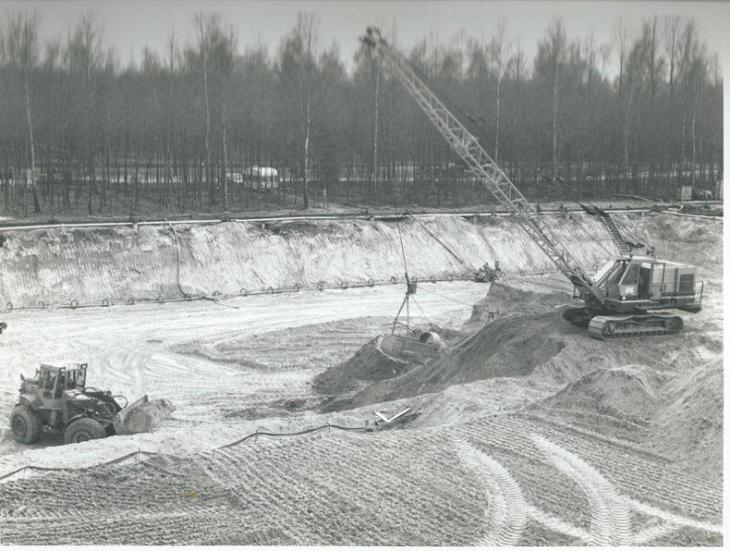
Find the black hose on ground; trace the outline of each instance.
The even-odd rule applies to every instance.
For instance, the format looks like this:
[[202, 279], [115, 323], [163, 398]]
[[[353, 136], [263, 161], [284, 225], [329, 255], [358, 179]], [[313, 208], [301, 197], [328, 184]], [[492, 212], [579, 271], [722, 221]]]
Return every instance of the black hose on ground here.
[[[176, 283], [180, 293], [185, 300], [193, 300], [194, 298], [192, 295], [187, 293], [183, 290], [180, 277], [181, 267], [181, 258], [179, 238], [175, 228], [166, 218], [165, 221], [172, 231], [175, 239], [176, 249]], [[202, 295], [197, 299], [206, 300], [220, 304], [218, 298], [214, 296]], [[235, 309], [238, 309], [238, 307], [225, 304], [220, 305]]]
[[176, 281], [178, 289], [180, 293], [184, 299], [190, 299], [191, 295], [185, 292], [182, 287], [180, 279], [181, 264], [180, 249], [180, 245], [178, 236], [176, 230], [172, 224], [165, 218], [165, 221], [172, 231], [175, 240], [176, 246]]
[[[376, 429], [367, 426], [357, 427], [350, 427], [328, 423], [320, 426], [293, 432], [283, 432], [279, 433], [264, 431], [259, 431], [247, 435], [233, 442], [214, 448], [213, 451], [229, 448], [237, 445], [257, 436], [278, 437], [290, 437], [303, 435], [313, 433], [325, 429], [332, 429], [349, 432], [372, 432]], [[142, 450], [138, 450], [99, 464], [81, 467], [46, 467], [31, 465], [24, 466], [7, 473], [0, 475], [0, 481], [25, 470], [33, 470], [45, 472], [82, 471], [98, 467], [106, 466], [121, 462], [125, 460], [141, 454], [152, 456], [164, 456], [179, 459], [181, 458], [172, 454], [157, 452], [150, 452]], [[140, 462], [147, 466], [154, 466], [146, 461]], [[180, 474], [165, 470], [169, 474]]]
[[247, 435], [240, 439], [214, 449], [217, 450], [229, 448], [237, 445], [257, 436], [280, 437], [290, 437], [303, 435], [313, 433], [327, 428], [345, 431], [356, 432], [370, 432], [374, 429], [367, 427], [348, 427], [330, 424], [327, 424], [316, 427], [307, 429], [300, 431], [284, 433], [278, 433], [259, 431]]

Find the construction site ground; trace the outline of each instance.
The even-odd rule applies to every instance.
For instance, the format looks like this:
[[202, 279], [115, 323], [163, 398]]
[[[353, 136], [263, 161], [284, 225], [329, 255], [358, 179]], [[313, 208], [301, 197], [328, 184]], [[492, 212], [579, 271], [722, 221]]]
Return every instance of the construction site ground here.
[[[0, 475], [18, 471], [0, 481], [0, 544], [86, 543], [91, 544], [549, 545], [722, 545], [723, 313], [722, 280], [722, 221], [656, 215], [620, 218], [616, 224], [656, 246], [657, 256], [698, 264], [705, 284], [703, 311], [684, 316], [683, 334], [597, 341], [562, 319], [561, 309], [571, 301], [570, 288], [560, 274], [544, 272], [541, 258], [503, 228], [480, 227], [478, 231], [495, 237], [488, 248], [506, 263], [506, 279], [491, 285], [464, 281], [426, 283], [435, 272], [423, 258], [412, 263], [421, 280], [410, 324], [425, 329], [433, 326], [446, 337], [447, 352], [427, 365], [398, 364], [378, 351], [372, 339], [387, 332], [405, 291], [400, 284], [166, 303], [124, 304], [127, 287], [110, 308], [16, 310], [2, 314], [9, 328], [0, 338], [5, 377], [0, 382], [0, 417], [9, 418], [21, 374], [30, 375], [40, 362], [87, 361], [90, 384], [135, 398], [143, 394], [172, 400], [177, 410], [152, 433], [122, 436], [64, 446], [51, 437], [27, 447], [16, 443], [6, 428], [0, 441]], [[444, 220], [429, 226], [474, 268], [480, 244]], [[37, 272], [50, 297], [96, 297], [70, 272], [56, 279]], [[581, 259], [588, 264], [617, 251], [599, 225], [589, 226]], [[330, 252], [331, 268], [347, 274], [364, 264], [365, 279], [378, 277], [378, 261]], [[210, 281], [190, 268], [193, 259], [205, 263], [205, 253], [183, 254], [182, 276], [168, 288], [201, 289]], [[0, 298], [31, 303], [28, 281], [6, 272]], [[366, 241], [346, 240], [355, 253], [362, 254], [371, 230], [390, 244], [394, 235], [377, 226], [353, 229]], [[320, 234], [308, 226], [297, 247], [311, 238], [326, 247], [339, 246], [330, 226]], [[388, 418], [408, 408], [415, 414], [393, 428], [376, 424], [375, 410]], [[301, 260], [289, 260], [302, 270], [296, 284], [324, 280]], [[452, 273], [465, 268], [444, 252], [430, 255], [436, 267], [451, 264]], [[294, 433], [319, 428], [300, 436], [259, 436], [233, 444], [251, 433]], [[428, 248], [415, 225], [403, 235]], [[88, 265], [90, 276], [105, 281], [107, 270]], [[398, 249], [389, 245], [382, 264], [398, 259]], [[143, 283], [126, 279], [117, 284], [138, 290]], [[169, 265], [155, 277], [172, 274]]]

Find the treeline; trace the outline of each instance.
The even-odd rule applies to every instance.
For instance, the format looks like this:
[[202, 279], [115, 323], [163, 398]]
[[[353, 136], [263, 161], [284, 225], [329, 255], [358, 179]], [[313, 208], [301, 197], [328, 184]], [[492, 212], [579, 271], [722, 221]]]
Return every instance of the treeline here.
[[[275, 50], [261, 44], [239, 46], [237, 32], [217, 14], [198, 14], [192, 22], [195, 40], [184, 44], [172, 33], [163, 53], [145, 48], [138, 62], [123, 66], [112, 49], [105, 47], [100, 23], [87, 13], [67, 36], [40, 42], [38, 15], [20, 12], [5, 16], [0, 31], [0, 204], [5, 212], [134, 212], [144, 208], [144, 200], [165, 211], [229, 210], [253, 205], [234, 174], [254, 165], [276, 167], [283, 180], [277, 196], [283, 202], [293, 193], [308, 207], [312, 197], [341, 197], [343, 180], [359, 201], [382, 200], [384, 189], [438, 186], [472, 186], [460, 163], [381, 60], [362, 47], [347, 71], [337, 45], [323, 44], [315, 14], [301, 14]], [[640, 164], [654, 175], [671, 174], [684, 167], [694, 184], [695, 166], [722, 163], [722, 80], [716, 56], [709, 53], [692, 20], [654, 17], [629, 30], [625, 21], [617, 20], [612, 42], [599, 44], [592, 38], [569, 37], [559, 18], [546, 27], [534, 60], [530, 60], [502, 20], [487, 41], [464, 36], [445, 44], [430, 34], [406, 54], [415, 68], [462, 121], [466, 123], [500, 164], [521, 166], [534, 182], [555, 183], [564, 167], [599, 167], [610, 163], [613, 173], [632, 174]], [[387, 39], [398, 45], [395, 29], [382, 29]], [[541, 178], [523, 168], [525, 164], [540, 168]]]

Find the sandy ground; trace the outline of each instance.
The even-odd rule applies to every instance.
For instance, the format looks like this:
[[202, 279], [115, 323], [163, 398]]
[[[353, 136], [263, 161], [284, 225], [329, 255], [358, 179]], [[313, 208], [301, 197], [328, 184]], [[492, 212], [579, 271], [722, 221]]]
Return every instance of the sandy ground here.
[[[16, 311], [6, 316], [9, 327], [0, 342], [8, 374], [0, 387], [0, 416], [9, 414], [20, 372], [29, 374], [38, 362], [68, 359], [89, 361], [91, 384], [127, 394], [169, 398], [179, 409], [153, 433], [61, 446], [48, 441], [27, 449], [5, 436], [0, 443], [0, 473], [28, 464], [57, 467], [93, 465], [138, 450], [170, 453], [179, 456], [48, 475], [30, 471], [0, 484], [0, 541], [14, 543], [437, 545], [722, 545], [722, 395], [723, 315], [720, 223], [664, 218], [624, 217], [622, 227], [657, 244], [676, 259], [696, 261], [707, 284], [701, 313], [686, 316], [682, 335], [596, 341], [561, 319], [559, 307], [569, 300], [564, 282], [555, 275], [522, 277], [511, 272], [506, 282], [516, 290], [490, 301], [487, 285], [470, 283], [420, 284], [417, 299], [426, 315], [415, 322], [466, 331], [441, 360], [384, 381], [361, 381], [350, 398], [352, 409], [321, 413], [311, 382], [326, 369], [336, 369], [387, 327], [402, 298], [402, 286], [235, 298], [227, 301], [121, 306], [83, 310]], [[403, 429], [359, 434], [331, 430], [285, 439], [258, 438], [226, 449], [213, 449], [259, 429], [283, 432], [330, 423], [372, 427], [375, 409], [393, 415], [407, 406], [420, 415]], [[291, 400], [304, 400], [307, 408], [286, 409]], [[482, 318], [489, 307], [498, 314], [493, 322]], [[68, 518], [72, 512], [88, 519], [83, 525]]]
[[[386, 331], [402, 300], [402, 286], [301, 293], [283, 296], [250, 296], [214, 303], [208, 301], [38, 312], [15, 312], [7, 318], [10, 329], [3, 334], [2, 349], [6, 375], [2, 380], [0, 416], [7, 419], [17, 394], [20, 374], [32, 375], [39, 362], [86, 361], [89, 365], [87, 384], [125, 395], [132, 400], [146, 393], [152, 398], [169, 398], [177, 408], [174, 417], [153, 434], [120, 437], [83, 446], [43, 446], [28, 449], [15, 443], [6, 432], [0, 447], [0, 473], [26, 463], [42, 465], [90, 465], [139, 449], [185, 454], [223, 444], [256, 429], [257, 424], [234, 414], [255, 406], [310, 394], [309, 386], [315, 374], [343, 359], [380, 332]], [[434, 324], [459, 326], [470, 315], [472, 303], [482, 299], [488, 287], [484, 284], [456, 282], [422, 285], [417, 300]], [[233, 342], [237, 362], [218, 354], [219, 361], [209, 359], [212, 350], [224, 350]], [[316, 325], [354, 318], [359, 320], [329, 327]]]
[[[311, 381], [318, 372], [342, 362], [389, 324], [389, 316], [400, 302], [400, 288], [383, 288], [240, 298], [223, 304], [189, 303], [14, 314], [6, 342], [13, 376], [50, 355], [88, 359], [94, 383], [133, 395], [143, 392], [172, 399], [179, 410], [153, 433], [61, 446], [48, 441], [29, 449], [6, 439], [0, 445], [0, 471], [27, 464], [58, 467], [92, 465], [138, 450], [172, 453], [180, 457], [51, 474], [28, 472], [0, 483], [1, 540], [16, 543], [298, 544], [385, 545], [570, 545], [720, 545], [722, 493], [717, 477], [718, 434], [696, 431], [700, 417], [721, 425], [722, 395], [717, 410], [707, 406], [717, 381], [698, 391], [697, 379], [712, 378], [721, 356], [721, 296], [711, 294], [702, 313], [687, 318], [685, 335], [602, 343], [568, 327], [542, 328], [545, 338], [562, 340], [558, 353], [537, 361], [533, 373], [519, 377], [488, 377], [449, 385], [445, 389], [335, 413], [298, 412], [287, 416], [271, 404], [312, 395]], [[423, 286], [419, 301], [433, 323], [457, 329], [472, 316], [471, 306], [485, 297], [486, 285], [451, 283]], [[330, 423], [372, 426], [375, 409], [392, 415], [407, 406], [421, 413], [405, 430], [358, 434], [329, 431], [281, 440], [260, 439], [219, 451], [212, 450], [258, 429], [284, 432]], [[554, 277], [523, 279], [521, 287], [532, 290], [560, 287]], [[53, 527], [47, 537], [29, 534], [27, 527], [34, 517]], [[64, 510], [85, 516], [92, 528], [68, 523]], [[712, 457], [712, 476], [699, 477], [698, 465]], [[646, 422], [647, 409], [660, 412], [655, 427]], [[8, 402], [14, 391], [11, 381], [1, 389]], [[120, 336], [110, 344], [110, 331]]]

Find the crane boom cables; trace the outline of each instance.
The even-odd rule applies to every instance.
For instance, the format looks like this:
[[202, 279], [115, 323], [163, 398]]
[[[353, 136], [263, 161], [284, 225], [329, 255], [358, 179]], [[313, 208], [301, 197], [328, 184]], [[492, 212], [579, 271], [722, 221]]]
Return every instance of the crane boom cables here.
[[392, 334], [395, 334], [400, 315], [404, 307], [406, 308], [406, 327], [408, 331], [410, 328], [410, 315], [409, 300], [411, 294], [415, 293], [415, 285], [411, 283], [410, 276], [409, 278], [407, 263], [404, 246], [402, 233], [399, 222], [397, 222], [397, 226], [402, 256], [402, 259], [406, 284], [406, 291], [403, 300], [393, 321], [392, 328]]
[[515, 215], [517, 222], [556, 266], [579, 290], [581, 296], [591, 295], [602, 304], [605, 298], [602, 292], [594, 287], [590, 279], [584, 272], [571, 251], [570, 247], [555, 237], [551, 229], [539, 219], [538, 212], [484, 149], [476, 138], [453, 114], [416, 73], [403, 55], [389, 45], [376, 28], [368, 26], [364, 41], [367, 45], [378, 50], [390, 63], [400, 81], [425, 114], [452, 148], [474, 173], [479, 176], [482, 182], [502, 206]]

